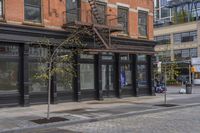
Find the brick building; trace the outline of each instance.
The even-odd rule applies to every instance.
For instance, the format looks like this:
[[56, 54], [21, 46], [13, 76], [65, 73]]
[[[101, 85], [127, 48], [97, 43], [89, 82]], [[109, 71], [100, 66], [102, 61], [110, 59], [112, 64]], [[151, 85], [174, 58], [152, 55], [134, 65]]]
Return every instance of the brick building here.
[[[153, 1], [151, 0], [73, 0], [0, 0], [0, 72], [0, 106], [9, 105], [22, 105], [27, 106], [31, 104], [45, 103], [47, 100], [47, 84], [33, 79], [32, 76], [39, 64], [38, 59], [40, 55], [45, 56], [47, 49], [39, 49], [29, 45], [45, 38], [50, 38], [56, 41], [64, 39], [69, 36], [72, 28], [77, 28], [85, 27], [91, 30], [96, 38], [90, 37], [87, 41], [86, 53], [81, 55], [76, 55], [74, 59], [79, 65], [75, 68], [78, 76], [73, 78], [73, 87], [70, 89], [61, 84], [58, 76], [52, 78], [52, 103], [67, 101], [77, 101], [93, 99], [101, 99], [105, 97], [118, 97], [131, 96], [150, 95], [154, 94], [152, 87], [151, 80], [152, 64], [151, 59], [154, 52], [153, 29]], [[124, 73], [125, 84], [123, 86], [121, 76]], [[96, 45], [97, 38], [99, 42]], [[110, 39], [107, 39], [108, 35]]]

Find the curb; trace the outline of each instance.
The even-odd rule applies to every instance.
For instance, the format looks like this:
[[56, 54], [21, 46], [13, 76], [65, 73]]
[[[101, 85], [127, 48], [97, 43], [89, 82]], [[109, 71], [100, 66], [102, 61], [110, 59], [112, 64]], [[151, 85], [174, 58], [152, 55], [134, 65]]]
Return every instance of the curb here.
[[142, 111], [138, 111], [130, 112], [114, 115], [104, 117], [94, 118], [87, 119], [83, 120], [67, 121], [63, 122], [58, 122], [35, 126], [23, 128], [17, 128], [7, 129], [0, 131], [0, 133], [21, 133], [23, 132], [32, 130], [37, 129], [45, 129], [54, 128], [62, 126], [67, 126], [76, 124], [80, 124], [90, 122], [95, 122], [104, 120], [120, 118], [125, 117], [139, 115], [149, 114], [154, 113], [163, 112], [173, 110], [188, 108], [193, 107], [200, 106], [200, 103], [197, 103], [193, 104], [189, 104], [177, 106], [171, 107], [166, 107], [155, 109], [150, 109]]

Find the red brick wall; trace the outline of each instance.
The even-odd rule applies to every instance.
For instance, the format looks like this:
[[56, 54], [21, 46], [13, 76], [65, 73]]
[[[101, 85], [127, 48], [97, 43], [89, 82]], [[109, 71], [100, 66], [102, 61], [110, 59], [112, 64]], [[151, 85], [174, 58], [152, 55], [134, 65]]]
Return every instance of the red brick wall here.
[[[129, 5], [131, 11], [129, 11], [129, 36], [134, 38], [138, 38], [138, 22], [137, 7], [139, 7], [150, 10], [149, 11], [148, 26], [148, 39], [153, 39], [153, 0], [108, 0], [110, 6], [112, 7], [108, 6], [107, 13], [117, 15], [117, 4], [122, 3], [128, 5]], [[42, 24], [41, 25], [47, 28], [56, 29], [62, 29], [63, 24], [65, 20], [64, 14], [66, 10], [65, 4], [66, 6], [66, 0], [42, 0]], [[24, 21], [24, 5], [23, 0], [5, 0], [5, 18], [7, 22], [7, 23], [26, 24], [28, 23]], [[83, 10], [89, 10], [90, 8], [88, 4], [89, 3], [82, 2], [81, 6]], [[86, 22], [91, 17], [86, 17], [86, 12], [82, 12], [82, 20]], [[34, 24], [31, 25], [34, 26]]]

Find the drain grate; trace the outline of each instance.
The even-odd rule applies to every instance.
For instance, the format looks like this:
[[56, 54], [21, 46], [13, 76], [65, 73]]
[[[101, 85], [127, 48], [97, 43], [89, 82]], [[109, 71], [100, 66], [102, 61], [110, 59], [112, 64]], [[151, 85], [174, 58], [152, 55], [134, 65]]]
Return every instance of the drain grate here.
[[30, 120], [33, 122], [39, 124], [46, 124], [56, 122], [66, 121], [70, 120], [65, 118], [59, 117], [52, 117], [49, 119], [45, 118], [34, 120]]
[[172, 104], [158, 104], [154, 106], [168, 107], [173, 107], [178, 106], [180, 105]]

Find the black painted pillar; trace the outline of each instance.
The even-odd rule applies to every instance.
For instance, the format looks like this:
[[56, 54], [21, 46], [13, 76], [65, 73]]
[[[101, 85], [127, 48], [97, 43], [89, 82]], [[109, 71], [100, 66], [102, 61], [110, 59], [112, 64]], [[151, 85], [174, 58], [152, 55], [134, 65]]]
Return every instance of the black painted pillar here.
[[19, 49], [20, 54], [20, 58], [19, 71], [19, 79], [20, 83], [19, 88], [21, 97], [20, 100], [20, 104], [23, 106], [29, 106], [30, 104], [29, 86], [29, 82], [28, 67], [28, 61], [29, 49], [29, 45], [24, 45], [24, 44], [20, 46], [20, 51]]
[[73, 59], [74, 57], [74, 70], [75, 74], [73, 78], [73, 88], [74, 92], [73, 90], [74, 94], [74, 101], [75, 101], [79, 102], [81, 98], [80, 82], [80, 69], [79, 58], [79, 54], [78, 56], [75, 52]]
[[102, 71], [101, 58], [101, 54], [96, 54], [95, 57], [95, 84], [96, 98], [98, 100], [103, 100], [102, 84]]
[[120, 94], [121, 90], [121, 86], [120, 71], [120, 54], [119, 53], [115, 53], [114, 58], [114, 82], [115, 80], [114, 86], [116, 97], [120, 98], [121, 96], [121, 92]]
[[138, 81], [138, 69], [137, 68], [138, 64], [138, 60], [137, 55], [134, 55], [134, 65], [135, 63], [134, 68], [134, 78], [135, 76], [134, 84], [135, 92], [135, 96], [139, 96], [139, 92]]
[[132, 64], [131, 62], [132, 68], [132, 76], [133, 90], [133, 95], [136, 96], [137, 96], [138, 91], [137, 80], [137, 55], [133, 54], [135, 55], [132, 55]]
[[152, 55], [148, 55], [147, 57], [148, 65], [148, 85], [150, 92], [151, 95], [155, 95], [155, 92], [153, 82], [154, 81], [153, 76], [153, 66]]
[[[57, 93], [56, 80], [56, 75], [55, 74], [51, 76], [51, 104], [57, 104]], [[53, 53], [55, 48], [51, 47], [51, 56]], [[56, 64], [53, 62], [52, 63], [52, 70], [54, 68]]]

